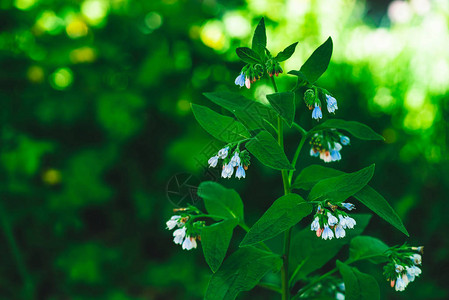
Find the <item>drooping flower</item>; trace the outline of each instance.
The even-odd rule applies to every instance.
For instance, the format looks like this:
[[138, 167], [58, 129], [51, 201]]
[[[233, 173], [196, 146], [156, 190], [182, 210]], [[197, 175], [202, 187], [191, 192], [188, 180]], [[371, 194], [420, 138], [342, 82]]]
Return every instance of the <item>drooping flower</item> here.
[[414, 263], [416, 265], [420, 265], [422, 262], [422, 258], [420, 254], [412, 254], [414, 255], [410, 256], [410, 258]]
[[241, 160], [237, 151], [236, 151], [231, 159], [230, 163], [232, 167], [236, 167], [240, 165], [240, 162]]
[[223, 167], [221, 175], [224, 178], [231, 178], [232, 175], [234, 171], [234, 169], [231, 164], [232, 163], [228, 163], [228, 164], [223, 165]]
[[354, 209], [355, 209], [355, 205], [351, 203], [343, 203], [345, 202], [341, 203], [341, 206], [350, 211]]
[[349, 145], [350, 141], [350, 138], [346, 136], [341, 136], [340, 139], [341, 144], [347, 146], [345, 145]]
[[338, 215], [339, 220], [339, 224], [345, 229], [347, 228], [346, 223], [346, 221], [343, 215], [339, 214], [341, 215]]
[[251, 81], [249, 77], [246, 77], [245, 84], [245, 86], [248, 88], [246, 89], [250, 89], [251, 85]]
[[321, 158], [324, 162], [328, 163], [332, 161], [332, 158], [329, 151], [321, 151], [320, 154], [320, 160]]
[[217, 155], [213, 156], [208, 160], [209, 167], [216, 167], [218, 162], [219, 156]]
[[197, 245], [196, 238], [195, 238], [188, 236], [187, 235], [183, 243], [182, 244], [182, 249], [185, 250], [190, 250], [197, 247]]
[[396, 280], [395, 289], [397, 291], [404, 291], [407, 285], [404, 281], [402, 277], [403, 276], [399, 276]]
[[177, 226], [178, 224], [179, 226], [179, 224], [178, 220], [181, 219], [181, 216], [177, 215], [172, 216], [166, 223], [167, 227], [167, 229], [171, 230]]
[[337, 100], [333, 97], [329, 95], [326, 95], [327, 107], [329, 113], [334, 113], [338, 108], [337, 104]]
[[177, 244], [182, 244], [184, 238], [186, 234], [186, 227], [181, 227], [183, 228], [178, 229], [173, 232], [174, 239], [174, 243]]
[[338, 223], [338, 219], [333, 215], [329, 212], [327, 212], [328, 220], [328, 222], [329, 226], [333, 226], [337, 224]]
[[322, 238], [325, 240], [329, 239], [330, 240], [334, 237], [334, 233], [333, 232], [329, 227], [327, 224], [325, 225], [324, 226], [323, 232], [322, 234]]
[[341, 238], [345, 237], [345, 231], [341, 224], [337, 224], [335, 227], [335, 237], [337, 238]]
[[312, 231], [316, 231], [320, 229], [319, 219], [320, 218], [316, 217], [315, 218], [311, 224], [311, 229]]
[[341, 155], [339, 151], [335, 150], [331, 150], [330, 153], [331, 161], [337, 161], [341, 160]]
[[229, 148], [228, 146], [227, 146], [223, 148], [218, 151], [218, 157], [222, 159], [225, 159], [226, 158], [228, 154]]
[[320, 153], [319, 151], [315, 151], [313, 147], [310, 149], [310, 155], [313, 157], [317, 157], [321, 154]]
[[345, 300], [345, 294], [344, 294], [340, 292], [336, 292], [335, 297], [336, 300]]
[[356, 224], [356, 221], [352, 218], [348, 216], [344, 217], [345, 222], [345, 226], [350, 229], [353, 229]]
[[243, 72], [239, 74], [235, 80], [235, 84], [241, 87], [243, 87], [245, 84], [245, 76]]
[[236, 175], [235, 173], [236, 178], [240, 179], [241, 178], [245, 178], [246, 174], [243, 166], [241, 165], [239, 165], [236, 171]]
[[409, 282], [413, 282], [415, 279], [415, 277], [418, 277], [422, 272], [420, 268], [416, 266], [414, 266], [410, 267], [406, 266], [406, 274], [409, 281]]
[[404, 271], [404, 267], [401, 265], [395, 264], [395, 271], [398, 273], [402, 273]]
[[319, 107], [316, 103], [315, 106], [315, 107], [312, 112], [312, 118], [318, 120], [322, 118], [322, 114], [320, 106]]
[[323, 232], [323, 228], [319, 228], [316, 232], [317, 237], [321, 237], [321, 236]]

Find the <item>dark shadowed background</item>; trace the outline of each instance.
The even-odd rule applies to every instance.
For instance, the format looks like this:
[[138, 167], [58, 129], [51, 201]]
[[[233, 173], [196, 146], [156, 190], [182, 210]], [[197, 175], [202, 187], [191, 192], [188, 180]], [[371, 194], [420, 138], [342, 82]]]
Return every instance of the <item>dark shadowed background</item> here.
[[[190, 102], [203, 104], [222, 112], [203, 96], [202, 92], [220, 90], [239, 91], [233, 82], [243, 65], [233, 49], [249, 44], [253, 29], [263, 15], [266, 19], [269, 50], [276, 53], [295, 41], [299, 41], [296, 54], [281, 66], [286, 70], [298, 69], [311, 52], [330, 35], [334, 41], [334, 53], [328, 71], [318, 83], [333, 93], [340, 105], [336, 117], [366, 123], [385, 137], [385, 142], [369, 142], [352, 139], [351, 146], [342, 149], [343, 160], [329, 166], [351, 172], [376, 162], [376, 172], [371, 182], [391, 203], [403, 220], [411, 236], [405, 236], [378, 217], [373, 217], [365, 233], [382, 239], [390, 245], [401, 244], [424, 245], [423, 274], [402, 293], [394, 292], [382, 276], [381, 266], [361, 265], [362, 270], [372, 273], [379, 281], [384, 299], [444, 299], [448, 297], [449, 239], [449, 201], [448, 127], [449, 99], [449, 3], [443, 0], [377, 1], [333, 0], [249, 0], [245, 1], [189, 0], [138, 1], [134, 0], [2, 0], [0, 4], [0, 257], [0, 299], [201, 299], [210, 275], [200, 248], [188, 252], [173, 244], [171, 233], [163, 228], [173, 209], [193, 201], [201, 207], [194, 190], [201, 180], [217, 180], [241, 193], [250, 226], [282, 194], [280, 173], [265, 168], [253, 158], [245, 180], [218, 180], [218, 172], [206, 172], [207, 159], [214, 150], [222, 146], [197, 125], [190, 110]], [[264, 95], [273, 91], [266, 78], [243, 94], [265, 103]], [[241, 299], [277, 299], [274, 293], [256, 288], [251, 294], [243, 293]], [[305, 106], [299, 105], [296, 120], [307, 129], [314, 125]], [[291, 156], [299, 138], [295, 131], [287, 131], [286, 152]], [[282, 90], [294, 84], [294, 77], [284, 75], [277, 82]], [[322, 161], [308, 157], [307, 146], [299, 163], [301, 167]], [[238, 230], [231, 248], [235, 249], [243, 233]], [[348, 254], [345, 247], [339, 255], [344, 258]], [[357, 212], [369, 212], [359, 204]], [[306, 221], [296, 227], [309, 226]]]

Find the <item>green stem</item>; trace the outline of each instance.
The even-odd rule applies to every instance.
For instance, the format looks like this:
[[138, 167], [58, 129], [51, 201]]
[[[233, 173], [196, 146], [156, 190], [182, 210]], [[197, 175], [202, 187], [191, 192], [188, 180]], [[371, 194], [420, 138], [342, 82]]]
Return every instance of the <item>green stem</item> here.
[[22, 278], [24, 291], [25, 291], [25, 299], [34, 299], [34, 286], [31, 278], [26, 267], [22, 254], [18, 246], [13, 233], [6, 213], [2, 205], [0, 203], [0, 215], [1, 225], [3, 229], [6, 239], [14, 258], [16, 262], [17, 268], [19, 273]]
[[[289, 259], [290, 246], [291, 234], [291, 228], [290, 228], [284, 232], [284, 239], [283, 260], [283, 264], [281, 270], [281, 280], [282, 300], [289, 300], [290, 296], [289, 283], [288, 271]], [[283, 152], [284, 150], [283, 120], [278, 116], [278, 142]], [[283, 170], [281, 171], [283, 183], [284, 193], [286, 196], [290, 191], [290, 186], [289, 184], [287, 170]], [[271, 77], [271, 81], [274, 89], [277, 94], [278, 90], [274, 77]]]
[[292, 161], [292, 165], [294, 169], [289, 172], [288, 176], [288, 180], [289, 184], [291, 184], [294, 172], [296, 168], [297, 161], [302, 148], [306, 140], [307, 136], [307, 134], [304, 134], [301, 139], [299, 144], [296, 150]]

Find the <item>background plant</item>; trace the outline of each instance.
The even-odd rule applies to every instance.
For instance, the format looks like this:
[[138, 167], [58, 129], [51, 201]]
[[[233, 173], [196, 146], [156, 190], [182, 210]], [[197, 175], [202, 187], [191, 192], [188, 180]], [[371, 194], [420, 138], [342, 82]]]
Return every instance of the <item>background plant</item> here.
[[[2, 204], [12, 235], [2, 234], [1, 260], [2, 298], [13, 299], [22, 297], [23, 290], [31, 285], [33, 294], [43, 298], [66, 297], [108, 299], [172, 298], [195, 299], [202, 297], [211, 273], [200, 251], [186, 253], [174, 245], [163, 225], [176, 203], [164, 190], [175, 174], [186, 172], [204, 180], [211, 180], [210, 171], [203, 177], [204, 165], [213, 152], [202, 154], [209, 147], [210, 137], [194, 120], [188, 103], [192, 101], [224, 113], [201, 94], [205, 91], [240, 90], [231, 84], [243, 66], [234, 48], [251, 45], [252, 29], [265, 14], [268, 35], [277, 37], [270, 41], [270, 49], [275, 55], [296, 39], [301, 42], [294, 55], [281, 66], [286, 70], [297, 69], [327, 36], [332, 36], [335, 46], [329, 69], [320, 79], [319, 85], [332, 92], [339, 104], [338, 117], [363, 122], [385, 137], [385, 142], [363, 142], [351, 138], [351, 145], [342, 150], [343, 159], [332, 166], [348, 172], [376, 163], [376, 174], [369, 183], [374, 188], [379, 189], [398, 213], [411, 234], [410, 245], [421, 243], [426, 246], [425, 262], [419, 284], [410, 284], [403, 293], [394, 293], [388, 285], [380, 284], [382, 298], [427, 299], [447, 299], [445, 268], [447, 264], [448, 239], [440, 231], [447, 226], [447, 136], [447, 44], [447, 8], [444, 1], [413, 1], [389, 3], [381, 1], [196, 1], [56, 1], [2, 1], [0, 29], [1, 168]], [[262, 167], [253, 156], [246, 180], [224, 180], [224, 184], [237, 190], [245, 202], [245, 220], [253, 225], [279, 193], [280, 177], [277, 171]], [[381, 237], [388, 245], [401, 244], [405, 236], [374, 215], [367, 228], [370, 235]], [[246, 97], [262, 101], [265, 94], [274, 92], [265, 79], [249, 90], [241, 89]], [[360, 270], [383, 281], [382, 268], [361, 262]], [[285, 142], [287, 151], [296, 147], [297, 132], [286, 127]], [[293, 76], [283, 76], [276, 81], [281, 90], [294, 86]], [[258, 287], [251, 292], [250, 297], [278, 296]], [[303, 127], [312, 128], [311, 112], [304, 109]], [[236, 229], [230, 246], [236, 248], [244, 233]], [[305, 156], [298, 163], [304, 167], [318, 162], [316, 158]], [[9, 241], [12, 236], [21, 255], [16, 255]], [[341, 261], [347, 259], [345, 247], [338, 256]], [[364, 206], [357, 206], [357, 213], [369, 212]], [[334, 267], [325, 265], [326, 272]]]

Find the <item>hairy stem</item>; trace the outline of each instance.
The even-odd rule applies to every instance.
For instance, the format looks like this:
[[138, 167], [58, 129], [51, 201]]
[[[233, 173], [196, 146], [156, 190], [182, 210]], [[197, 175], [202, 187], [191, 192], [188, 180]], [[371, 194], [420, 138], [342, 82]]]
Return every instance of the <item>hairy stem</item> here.
[[[289, 300], [290, 296], [288, 271], [289, 259], [290, 244], [291, 236], [291, 228], [284, 232], [284, 239], [283, 260], [283, 264], [281, 270], [281, 280], [282, 300]], [[278, 115], [278, 142], [280, 147], [284, 152], [283, 121]], [[287, 170], [283, 170], [281, 171], [283, 183], [284, 193], [286, 196], [290, 191], [290, 183], [289, 185]], [[278, 90], [274, 77], [271, 77], [271, 81], [274, 89], [277, 94]]]
[[294, 172], [296, 168], [297, 161], [302, 148], [306, 140], [307, 136], [307, 134], [304, 134], [301, 139], [299, 144], [296, 150], [292, 161], [292, 165], [294, 169], [289, 171], [288, 177], [288, 181], [291, 186], [291, 184]]

